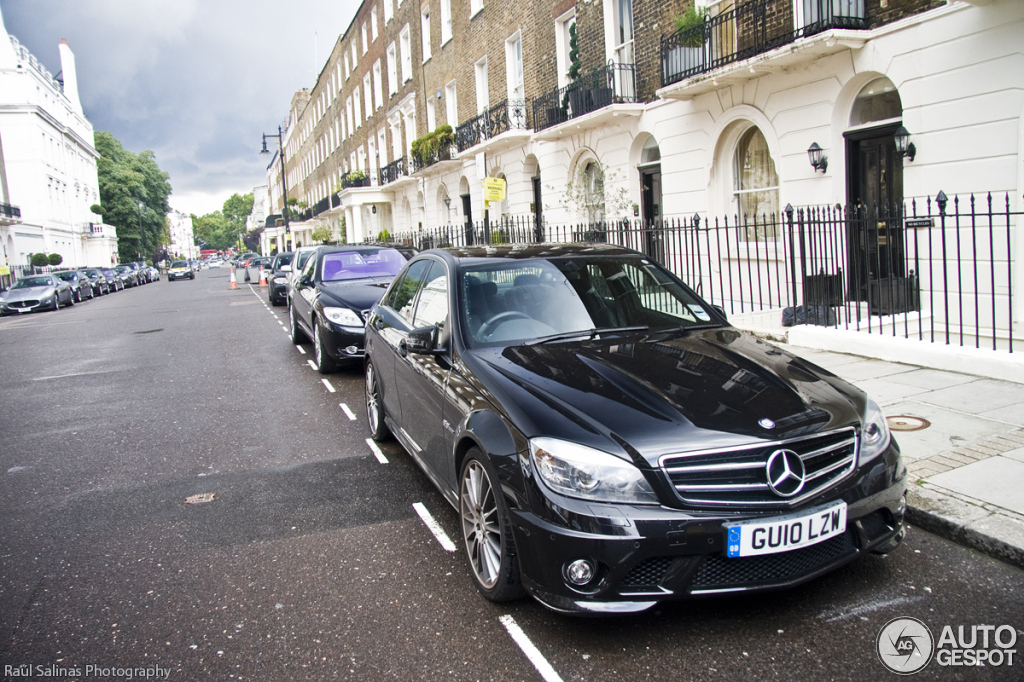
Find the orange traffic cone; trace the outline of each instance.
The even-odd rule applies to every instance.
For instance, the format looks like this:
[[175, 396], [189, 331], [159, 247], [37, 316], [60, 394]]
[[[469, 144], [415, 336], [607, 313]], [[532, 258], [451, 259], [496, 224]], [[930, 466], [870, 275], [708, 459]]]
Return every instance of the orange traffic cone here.
[[260, 288], [263, 289], [267, 288], [268, 284], [266, 277], [265, 271], [261, 265], [260, 270], [260, 281], [259, 279]]
[[234, 267], [230, 271], [230, 280], [229, 289], [237, 289], [237, 286]]

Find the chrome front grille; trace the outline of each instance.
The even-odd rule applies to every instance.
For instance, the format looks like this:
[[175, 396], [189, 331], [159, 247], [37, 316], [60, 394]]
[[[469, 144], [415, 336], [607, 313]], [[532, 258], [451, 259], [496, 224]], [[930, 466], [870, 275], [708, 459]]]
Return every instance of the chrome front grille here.
[[[857, 434], [853, 427], [805, 437], [719, 450], [695, 452], [663, 456], [660, 463], [680, 499], [690, 506], [732, 506], [762, 508], [792, 507], [834, 485], [851, 473], [855, 467], [858, 449]], [[784, 497], [774, 492], [768, 482], [767, 463], [772, 454], [781, 449], [796, 452], [803, 464], [805, 472], [804, 486], [793, 497]]]

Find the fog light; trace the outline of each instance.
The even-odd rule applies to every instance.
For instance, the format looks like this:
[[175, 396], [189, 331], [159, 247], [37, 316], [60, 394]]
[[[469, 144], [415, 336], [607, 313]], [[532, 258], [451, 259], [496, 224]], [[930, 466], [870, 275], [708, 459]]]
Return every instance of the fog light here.
[[344, 352], [350, 355], [353, 355], [358, 353], [358, 348], [355, 346], [349, 346], [344, 349]]
[[570, 583], [577, 586], [585, 585], [591, 581], [595, 574], [595, 566], [589, 559], [578, 559], [571, 562], [565, 566], [564, 572], [566, 580]]
[[907, 500], [905, 495], [901, 498], [896, 514], [897, 517], [903, 516], [907, 508]]

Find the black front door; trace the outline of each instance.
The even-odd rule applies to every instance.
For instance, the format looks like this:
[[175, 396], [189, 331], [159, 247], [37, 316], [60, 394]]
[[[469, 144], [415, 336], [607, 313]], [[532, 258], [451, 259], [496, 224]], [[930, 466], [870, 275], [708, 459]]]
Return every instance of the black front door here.
[[662, 198], [660, 165], [641, 167], [641, 206], [643, 226], [643, 242], [640, 249], [647, 255], [658, 262], [663, 263], [665, 254], [663, 232], [661, 228], [661, 220], [662, 216], [661, 207]]
[[541, 181], [540, 177], [532, 177], [534, 216], [535, 240], [542, 243], [544, 240], [542, 219], [543, 221], [543, 214], [541, 188]]
[[463, 209], [463, 214], [465, 217], [465, 237], [467, 245], [473, 245], [473, 239], [472, 212], [471, 194], [465, 194], [460, 197], [462, 201]]
[[907, 267], [905, 233], [903, 223], [903, 161], [896, 151], [893, 135], [899, 124], [894, 124], [846, 134], [848, 173], [847, 199], [849, 208], [848, 231], [849, 262], [847, 266], [849, 299], [867, 301], [873, 314], [886, 314], [916, 309], [915, 294], [917, 286]]

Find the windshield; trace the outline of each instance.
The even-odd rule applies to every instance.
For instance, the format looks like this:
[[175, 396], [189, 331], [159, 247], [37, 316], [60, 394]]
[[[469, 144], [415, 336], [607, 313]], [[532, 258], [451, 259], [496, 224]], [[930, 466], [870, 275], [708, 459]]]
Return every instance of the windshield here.
[[172, 268], [186, 268], [190, 265], [185, 261], [173, 261], [170, 266]]
[[460, 302], [464, 327], [471, 345], [526, 342], [563, 335], [573, 338], [606, 330], [642, 330], [674, 329], [710, 323], [713, 319], [705, 304], [659, 265], [639, 256], [595, 256], [514, 261], [504, 260], [464, 269], [461, 279]]
[[74, 281], [76, 273], [72, 272], [61, 272], [55, 274], [63, 280], [68, 281]]
[[322, 273], [321, 280], [327, 282], [382, 277], [394, 277], [402, 267], [406, 260], [397, 250], [389, 248], [384, 248], [374, 251], [353, 251], [331, 252], [325, 253], [322, 258]]
[[34, 277], [28, 277], [17, 280], [10, 288], [14, 289], [50, 286], [53, 284], [49, 276], [36, 276]]

